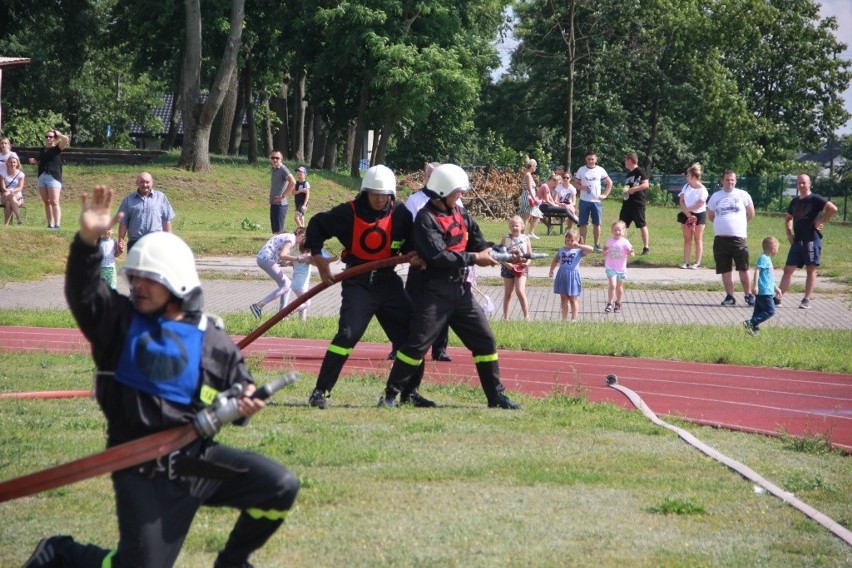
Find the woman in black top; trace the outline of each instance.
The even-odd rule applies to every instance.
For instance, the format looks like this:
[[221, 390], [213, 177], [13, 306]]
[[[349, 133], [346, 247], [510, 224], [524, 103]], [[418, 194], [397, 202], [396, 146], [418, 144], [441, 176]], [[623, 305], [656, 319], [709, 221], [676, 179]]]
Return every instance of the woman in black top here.
[[59, 229], [61, 221], [60, 197], [62, 186], [62, 162], [61, 153], [68, 145], [70, 141], [69, 137], [54, 129], [45, 135], [45, 146], [40, 150], [38, 159], [30, 158], [29, 163], [38, 165], [38, 176], [37, 183], [39, 194], [44, 204], [46, 218], [49, 229]]

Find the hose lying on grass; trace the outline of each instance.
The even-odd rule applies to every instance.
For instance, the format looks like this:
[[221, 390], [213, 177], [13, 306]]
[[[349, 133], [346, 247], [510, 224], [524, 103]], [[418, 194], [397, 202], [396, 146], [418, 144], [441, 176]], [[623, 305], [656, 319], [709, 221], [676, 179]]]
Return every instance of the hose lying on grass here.
[[625, 395], [631, 403], [655, 424], [677, 433], [680, 438], [703, 453], [727, 466], [745, 478], [757, 484], [767, 491], [803, 513], [833, 533], [852, 547], [852, 532], [829, 517], [798, 499], [792, 494], [771, 483], [747, 466], [719, 452], [701, 441], [685, 430], [670, 424], [662, 420], [649, 408], [637, 393], [618, 384], [617, 375], [610, 374], [606, 376], [606, 384]]

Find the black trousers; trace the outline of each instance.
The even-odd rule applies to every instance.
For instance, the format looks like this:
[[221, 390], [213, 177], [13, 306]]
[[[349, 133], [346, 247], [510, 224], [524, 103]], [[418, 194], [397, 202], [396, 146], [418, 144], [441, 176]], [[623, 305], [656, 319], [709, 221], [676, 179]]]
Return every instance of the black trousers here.
[[250, 554], [265, 544], [282, 523], [287, 512], [293, 505], [300, 486], [298, 479], [284, 467], [261, 455], [209, 442], [201, 454], [204, 459], [237, 469], [248, 469], [247, 473], [226, 481], [192, 477], [169, 480], [166, 474], [146, 475], [133, 468], [112, 473], [119, 529], [119, 545], [115, 551], [69, 541], [58, 548], [61, 566], [88, 568], [113, 567], [166, 568], [174, 565], [195, 515], [202, 505], [219, 507], [224, 506], [240, 509], [240, 514], [224, 548], [217, 557], [217, 562], [224, 566], [240, 566], [248, 561]]
[[[409, 325], [413, 314], [412, 303], [403, 286], [402, 279], [394, 271], [371, 276], [369, 274], [345, 280], [341, 283], [342, 293], [338, 330], [327, 350], [320, 369], [315, 388], [327, 392], [333, 389], [351, 352], [363, 335], [374, 315], [393, 346], [403, 345], [408, 337]], [[423, 365], [421, 365], [416, 379], [410, 384], [418, 386], [422, 379]]]
[[[409, 270], [405, 285], [405, 289], [409, 296], [413, 301], [421, 289], [425, 281], [424, 271], [409, 266]], [[443, 353], [445, 353], [448, 345], [449, 325], [447, 323], [439, 332], [431, 347], [432, 357], [436, 358]], [[394, 345], [394, 350], [398, 349], [401, 345]]]
[[415, 309], [406, 343], [399, 349], [388, 379], [387, 388], [389, 394], [410, 392], [410, 382], [416, 381], [417, 368], [422, 367], [424, 356], [444, 326], [449, 325], [463, 343], [472, 353], [481, 385], [489, 403], [496, 402], [496, 397], [505, 390], [500, 381], [495, 339], [482, 309], [475, 300], [469, 282], [450, 282], [444, 279], [430, 279], [427, 271], [426, 278], [420, 291], [414, 300]]

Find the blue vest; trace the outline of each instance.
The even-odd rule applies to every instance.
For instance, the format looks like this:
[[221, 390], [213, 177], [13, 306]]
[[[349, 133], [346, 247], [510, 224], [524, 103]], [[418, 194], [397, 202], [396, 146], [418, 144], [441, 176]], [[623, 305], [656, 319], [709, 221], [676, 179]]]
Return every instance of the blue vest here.
[[204, 315], [197, 326], [162, 318], [153, 319], [137, 313], [133, 317], [115, 375], [116, 380], [130, 387], [178, 404], [190, 405], [197, 390], [200, 377], [203, 340], [208, 320]]

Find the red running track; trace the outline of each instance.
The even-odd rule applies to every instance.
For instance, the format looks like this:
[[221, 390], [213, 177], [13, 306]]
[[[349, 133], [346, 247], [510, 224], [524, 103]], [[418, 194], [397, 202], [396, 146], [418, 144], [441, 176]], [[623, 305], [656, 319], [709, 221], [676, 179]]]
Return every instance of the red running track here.
[[[539, 397], [554, 393], [582, 391], [594, 402], [611, 402], [627, 408], [633, 408], [623, 395], [605, 385], [604, 376], [616, 373], [620, 383], [638, 393], [659, 416], [676, 416], [696, 423], [770, 435], [782, 432], [796, 436], [826, 436], [836, 447], [852, 453], [852, 375], [731, 365], [692, 363], [616, 357], [527, 352], [501, 350], [499, 354], [502, 380], [508, 390]], [[327, 341], [261, 337], [246, 348], [246, 354], [263, 354], [266, 367], [317, 373], [327, 346]], [[77, 329], [0, 327], [0, 351], [67, 352], [88, 351], [88, 344]], [[428, 362], [424, 383], [428, 392], [428, 382], [452, 382], [478, 386], [478, 381], [470, 355], [464, 348], [449, 348], [453, 363]], [[344, 369], [344, 375], [350, 373], [387, 375], [391, 364], [386, 359], [389, 348], [387, 344], [359, 343]], [[305, 400], [311, 387], [305, 386]]]

